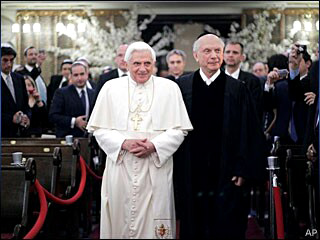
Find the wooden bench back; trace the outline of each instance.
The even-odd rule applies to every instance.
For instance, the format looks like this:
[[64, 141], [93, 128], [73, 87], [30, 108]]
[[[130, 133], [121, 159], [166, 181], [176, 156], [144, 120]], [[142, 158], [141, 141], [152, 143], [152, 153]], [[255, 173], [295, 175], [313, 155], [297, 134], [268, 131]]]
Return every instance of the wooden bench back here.
[[[56, 187], [58, 183], [60, 171], [61, 171], [62, 155], [60, 147], [55, 147], [53, 153], [28, 153], [24, 154], [24, 158], [32, 158], [35, 160], [37, 167], [37, 178], [42, 186], [46, 189], [53, 194], [56, 194]], [[1, 153], [2, 160], [2, 164], [6, 165], [10, 165], [12, 162], [12, 153]]]
[[30, 213], [28, 212], [30, 203], [31, 190], [31, 186], [33, 186], [36, 178], [36, 163], [32, 158], [28, 158], [25, 165], [1, 165], [1, 170], [1, 233], [6, 232], [14, 232], [14, 229], [21, 229], [21, 227], [26, 227]]
[[60, 173], [59, 182], [66, 187], [70, 186], [71, 188], [75, 187], [76, 179], [77, 161], [79, 157], [80, 148], [79, 144], [76, 140], [73, 145], [57, 144], [31, 144], [26, 142], [19, 144], [2, 144], [2, 153], [23, 152], [23, 156], [31, 156], [34, 154], [44, 154], [42, 153], [53, 154], [57, 146], [61, 149], [62, 160], [61, 163], [61, 169]]

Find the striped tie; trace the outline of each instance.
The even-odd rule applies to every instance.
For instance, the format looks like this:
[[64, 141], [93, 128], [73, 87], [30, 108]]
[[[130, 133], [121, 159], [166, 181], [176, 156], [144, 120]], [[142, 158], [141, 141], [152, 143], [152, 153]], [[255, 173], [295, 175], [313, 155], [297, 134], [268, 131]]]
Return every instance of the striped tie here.
[[15, 93], [15, 92], [12, 80], [10, 76], [11, 75], [7, 75], [6, 80], [7, 85], [15, 102], [16, 102]]

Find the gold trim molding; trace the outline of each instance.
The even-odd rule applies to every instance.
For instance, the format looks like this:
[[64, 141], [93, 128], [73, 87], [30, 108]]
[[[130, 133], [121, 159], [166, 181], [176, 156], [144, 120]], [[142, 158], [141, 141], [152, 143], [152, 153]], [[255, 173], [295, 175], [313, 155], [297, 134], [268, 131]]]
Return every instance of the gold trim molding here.
[[[16, 14], [16, 18], [27, 16], [37, 16], [41, 17], [46, 16], [66, 16], [70, 14], [73, 14], [80, 17], [84, 17], [88, 15], [87, 14], [85, 10], [18, 10]], [[104, 10], [98, 9], [100, 10], [91, 10], [93, 14], [93, 15], [97, 16], [114, 15], [118, 15], [122, 13], [129, 10], [125, 9], [115, 9], [117, 10], [103, 9]]]

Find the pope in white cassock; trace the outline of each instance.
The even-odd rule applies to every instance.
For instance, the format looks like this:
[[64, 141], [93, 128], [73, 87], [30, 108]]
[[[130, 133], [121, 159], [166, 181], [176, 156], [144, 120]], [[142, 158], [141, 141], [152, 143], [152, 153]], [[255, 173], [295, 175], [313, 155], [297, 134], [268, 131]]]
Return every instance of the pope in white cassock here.
[[172, 175], [173, 167], [172, 155], [178, 148], [189, 131], [193, 129], [186, 110], [179, 87], [176, 83], [170, 80], [152, 75], [156, 59], [154, 50], [147, 44], [143, 42], [134, 42], [128, 48], [125, 55], [125, 60], [128, 64], [129, 76], [122, 77], [108, 81], [104, 85], [99, 94], [87, 127], [88, 131], [93, 133], [99, 145], [107, 154], [106, 166], [104, 170], [101, 193], [101, 215], [100, 238], [175, 238], [175, 214]]

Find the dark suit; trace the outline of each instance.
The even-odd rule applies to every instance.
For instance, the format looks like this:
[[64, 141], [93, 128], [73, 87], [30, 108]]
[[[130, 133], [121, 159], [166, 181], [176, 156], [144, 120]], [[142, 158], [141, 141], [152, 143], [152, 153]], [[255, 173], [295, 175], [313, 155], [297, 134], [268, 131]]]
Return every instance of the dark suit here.
[[11, 76], [13, 83], [15, 94], [16, 102], [15, 102], [7, 85], [1, 76], [1, 85], [2, 83], [1, 92], [2, 99], [1, 104], [2, 108], [1, 113], [1, 122], [2, 122], [1, 126], [2, 132], [1, 137], [17, 137], [18, 133], [19, 125], [15, 124], [12, 122], [14, 114], [19, 111], [21, 111], [29, 116], [30, 110], [28, 104], [28, 97], [24, 77], [19, 74], [11, 72]]
[[283, 139], [283, 144], [291, 144], [293, 143], [288, 130], [291, 119], [293, 114], [293, 119], [298, 139], [297, 142], [299, 144], [303, 144], [305, 137], [306, 130], [307, 124], [307, 117], [308, 107], [303, 100], [303, 88], [296, 87], [296, 84], [306, 87], [306, 83], [311, 81], [308, 76], [301, 80], [300, 79], [300, 74], [293, 80], [287, 79], [281, 80], [275, 83], [275, 95], [273, 101], [277, 110], [277, 115], [274, 127], [271, 132], [271, 136], [280, 136], [280, 139]]
[[23, 69], [17, 72], [18, 73], [22, 75], [26, 75], [31, 76], [33, 80], [37, 80], [36, 79], [41, 73], [41, 69], [36, 67], [33, 68], [31, 72], [30, 73], [26, 67], [25, 65], [23, 68]]
[[[174, 173], [177, 213], [177, 217], [180, 221], [180, 238], [186, 238], [219, 239], [223, 238], [232, 239], [244, 238], [249, 210], [249, 196], [250, 184], [265, 180], [266, 151], [264, 137], [256, 115], [253, 101], [248, 89], [243, 83], [227, 75], [222, 70], [218, 77], [208, 86], [202, 80], [198, 69], [197, 71], [179, 78], [177, 82], [181, 90], [185, 105], [194, 129], [187, 136], [174, 157]], [[235, 186], [231, 181], [232, 176], [243, 176], [246, 180], [246, 184], [240, 187]], [[254, 148], [250, 147], [253, 143]]]
[[[51, 76], [50, 82], [47, 89], [48, 102], [47, 100], [48, 105], [48, 109], [50, 108], [51, 102], [53, 98], [55, 91], [58, 89], [61, 82], [63, 78], [63, 76], [61, 75], [55, 75]], [[64, 87], [68, 85], [68, 81], [65, 81], [62, 85], [62, 87]]]
[[319, 133], [318, 135], [319, 127], [315, 129], [317, 117], [317, 106], [319, 103], [319, 62], [318, 60], [313, 63], [313, 64], [310, 70], [310, 91], [314, 92], [316, 94], [316, 98], [314, 104], [312, 104], [309, 108], [308, 116], [307, 121], [307, 127], [305, 143], [305, 152], [309, 145], [313, 143], [313, 144], [319, 155]]
[[177, 81], [176, 80], [175, 76], [171, 75], [167, 75], [169, 76], [164, 77], [173, 81]]
[[288, 83], [287, 79], [282, 79], [284, 80], [277, 81], [275, 84], [274, 95], [274, 99], [273, 101], [275, 105], [274, 107], [275, 107], [277, 111], [277, 115], [276, 120], [274, 126], [271, 131], [271, 135], [274, 136], [280, 136], [280, 140], [281, 138], [283, 144], [287, 144], [291, 143], [289, 134], [288, 129], [291, 115], [292, 103], [292, 102], [289, 97], [288, 88]]
[[[64, 137], [67, 135], [72, 135], [75, 137], [83, 137], [85, 133], [77, 127], [71, 128], [71, 121], [72, 117], [76, 117], [80, 116], [85, 115], [85, 112], [81, 100], [77, 91], [74, 85], [69, 85], [69, 86], [57, 89], [54, 95], [49, 114], [49, 120], [56, 125], [56, 137]], [[86, 88], [87, 90], [89, 101], [89, 114], [90, 116], [93, 106], [94, 90]]]
[[253, 98], [255, 104], [259, 119], [262, 121], [263, 109], [263, 89], [261, 86], [261, 82], [259, 78], [252, 74], [251, 73], [240, 70], [239, 76], [238, 79], [244, 82], [247, 86]]
[[[53, 98], [55, 91], [58, 89], [61, 82], [63, 78], [63, 76], [61, 75], [54, 75], [52, 76], [51, 77], [50, 82], [47, 89], [48, 101], [48, 108], [50, 108], [51, 102]], [[89, 80], [90, 83], [92, 87], [92, 89], [96, 89], [95, 88], [97, 84], [92, 80]], [[68, 86], [68, 80], [64, 82], [63, 82], [61, 86], [62, 87]]]
[[118, 70], [119, 69], [114, 69], [106, 73], [102, 74], [99, 76], [99, 80], [95, 89], [94, 104], [100, 91], [103, 86], [107, 81], [112, 79], [117, 78], [119, 77]]
[[[304, 98], [305, 98], [304, 93], [310, 91], [310, 76], [309, 74], [301, 80], [300, 79], [300, 75], [298, 75], [295, 79], [291, 80], [288, 80], [288, 86], [289, 96], [292, 101], [294, 101], [294, 107], [292, 108], [292, 112], [297, 133], [298, 137], [298, 143], [302, 144], [304, 142], [305, 138], [307, 123], [307, 118], [309, 106], [305, 103]], [[300, 86], [299, 88], [299, 84], [301, 84]]]

